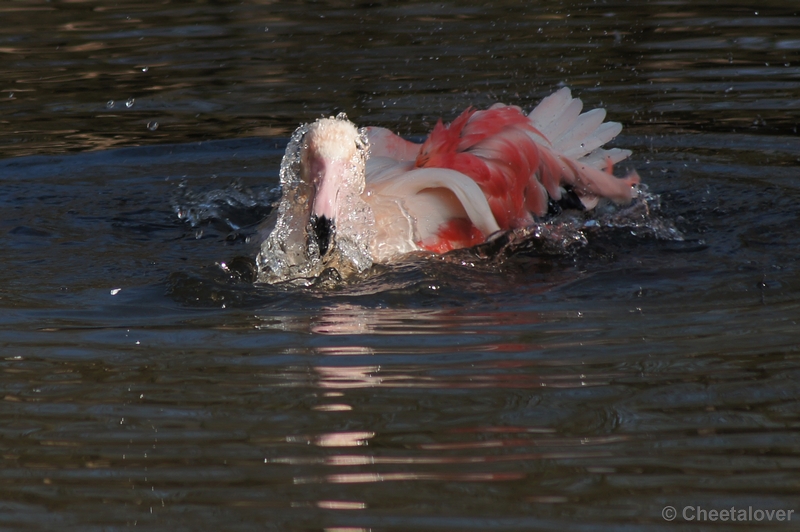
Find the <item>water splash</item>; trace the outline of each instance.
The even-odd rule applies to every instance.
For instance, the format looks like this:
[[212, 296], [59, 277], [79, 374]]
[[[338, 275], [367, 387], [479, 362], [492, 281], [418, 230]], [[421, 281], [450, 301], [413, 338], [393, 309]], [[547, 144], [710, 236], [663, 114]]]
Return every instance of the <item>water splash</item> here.
[[653, 238], [666, 241], [683, 241], [684, 237], [671, 220], [661, 214], [661, 199], [659, 195], [650, 192], [646, 184], [639, 184], [636, 188], [636, 196], [629, 205], [620, 206], [612, 204], [600, 205], [591, 216], [584, 223], [584, 229], [595, 228], [620, 229], [628, 229], [633, 236]]
[[535, 223], [525, 227], [492, 235], [488, 241], [468, 251], [482, 260], [499, 261], [514, 254], [529, 253], [544, 255], [567, 255], [589, 244], [591, 239], [599, 233], [623, 229], [629, 231], [632, 236], [667, 241], [683, 241], [684, 237], [671, 220], [661, 214], [661, 200], [659, 195], [649, 192], [647, 185], [641, 184], [636, 186], [636, 195], [629, 205], [616, 205], [610, 202], [601, 202], [595, 209], [585, 212], [567, 211], [549, 220]]
[[187, 222], [194, 228], [199, 228], [206, 225], [222, 225], [223, 230], [236, 231], [259, 222], [270, 212], [272, 204], [276, 199], [278, 194], [277, 189], [257, 191], [243, 186], [240, 182], [235, 181], [223, 188], [199, 193], [191, 190], [182, 183], [173, 199], [173, 209], [180, 220]]
[[258, 278], [265, 282], [274, 282], [292, 277], [307, 277], [312, 275], [315, 264], [319, 262], [319, 250], [312, 238], [308, 238], [311, 205], [308, 200], [314, 192], [309, 184], [303, 183], [299, 175], [301, 147], [303, 139], [310, 125], [306, 124], [296, 129], [287, 146], [280, 168], [280, 184], [283, 195], [277, 208], [277, 214], [269, 223], [272, 227], [270, 234], [263, 244], [256, 260], [259, 273]]

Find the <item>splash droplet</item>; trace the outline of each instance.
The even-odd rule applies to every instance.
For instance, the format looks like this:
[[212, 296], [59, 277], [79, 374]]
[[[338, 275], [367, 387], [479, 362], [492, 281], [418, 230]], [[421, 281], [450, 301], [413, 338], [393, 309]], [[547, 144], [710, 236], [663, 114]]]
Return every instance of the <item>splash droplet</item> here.
[[158, 122], [154, 121], [152, 121], [147, 124], [147, 128], [151, 131], [153, 131], [157, 130], [159, 126]]
[[106, 108], [110, 109], [114, 107], [115, 104], [114, 100], [109, 100], [106, 104]]
[[135, 100], [134, 98], [130, 98], [125, 102], [125, 106], [128, 108], [132, 108], [135, 102]]

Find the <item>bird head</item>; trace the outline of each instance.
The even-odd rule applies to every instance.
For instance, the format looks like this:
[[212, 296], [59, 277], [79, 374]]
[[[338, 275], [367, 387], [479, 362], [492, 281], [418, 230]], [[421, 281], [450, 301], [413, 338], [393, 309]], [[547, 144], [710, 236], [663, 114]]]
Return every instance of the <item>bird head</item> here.
[[365, 132], [360, 130], [341, 113], [338, 117], [323, 118], [298, 128], [289, 143], [281, 167], [281, 181], [282, 195], [274, 228], [263, 244], [258, 261], [261, 279], [270, 282], [301, 277], [312, 277], [330, 266], [341, 273], [366, 270], [373, 264], [368, 245], [373, 234], [373, 214], [361, 196], [365, 187], [368, 144]]
[[342, 212], [348, 208], [353, 195], [360, 195], [364, 188], [364, 179], [362, 145], [359, 133], [354, 124], [345, 119], [337, 118], [323, 118], [310, 125], [303, 141], [300, 164], [301, 180], [310, 185], [313, 191], [311, 203], [310, 221], [311, 229], [309, 237], [315, 238], [320, 255], [324, 256], [333, 249], [337, 226], [337, 220]]

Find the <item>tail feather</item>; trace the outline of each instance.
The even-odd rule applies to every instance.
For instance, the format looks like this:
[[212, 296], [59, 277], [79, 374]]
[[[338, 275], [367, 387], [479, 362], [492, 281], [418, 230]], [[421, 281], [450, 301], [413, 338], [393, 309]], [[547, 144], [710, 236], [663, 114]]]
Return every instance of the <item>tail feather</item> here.
[[[622, 130], [621, 124], [614, 122], [604, 122], [607, 112], [603, 109], [594, 109], [580, 115], [582, 104], [580, 99], [572, 97], [569, 88], [563, 88], [546, 98], [527, 115], [531, 124], [545, 139], [555, 151], [564, 156], [583, 161], [585, 157], [591, 157], [592, 166], [599, 169], [604, 166], [607, 154], [611, 156], [616, 163], [628, 156], [630, 152], [621, 158], [622, 151], [600, 150], [602, 146], [614, 139]], [[538, 141], [538, 135], [534, 132], [531, 137]], [[593, 156], [594, 151], [599, 151], [599, 155]]]
[[[596, 132], [603, 123], [606, 113], [604, 109], [596, 109], [580, 115], [575, 121], [559, 138], [554, 140], [553, 145], [554, 149], [566, 155], [574, 157], [580, 157], [590, 152], [593, 148], [587, 148], [586, 143], [593, 144], [601, 139], [595, 139]], [[594, 147], [598, 147], [604, 143], [602, 142]]]
[[614, 163], [625, 158], [630, 153], [626, 150], [597, 150], [585, 158], [573, 159], [544, 146], [540, 146], [538, 170], [531, 176], [526, 191], [526, 205], [533, 214], [541, 216], [547, 212], [546, 195], [557, 201], [562, 198], [562, 187], [568, 185], [575, 191], [586, 209], [594, 208], [600, 198], [607, 198], [618, 203], [625, 203], [631, 200], [635, 193], [632, 187], [640, 181], [638, 174], [632, 172], [623, 178], [616, 177], [611, 172]]
[[625, 149], [614, 148], [612, 149], [597, 149], [585, 156], [577, 158], [578, 161], [582, 163], [595, 168], [602, 169], [607, 165], [609, 161], [613, 164], [617, 164], [631, 155], [632, 151]]
[[[641, 181], [636, 171], [629, 173], [625, 178], [618, 178], [611, 173], [613, 159], [607, 158], [605, 162], [606, 170], [602, 170], [589, 165], [585, 161], [568, 158], [543, 146], [540, 153], [540, 163], [538, 171], [538, 178], [553, 199], [559, 200], [561, 196], [559, 186], [568, 185], [572, 187], [587, 209], [591, 209], [596, 205], [598, 198], [607, 198], [620, 203], [629, 202], [634, 196], [633, 186]], [[541, 203], [538, 191], [529, 185], [528, 191], [533, 193], [533, 198], [526, 198], [528, 205], [539, 204], [540, 212], [532, 211], [539, 216], [543, 215]]]
[[622, 131], [622, 125], [616, 122], [606, 122], [601, 124], [592, 132], [588, 134], [574, 146], [569, 149], [561, 151], [566, 155], [575, 158], [581, 158], [601, 147], [615, 138]]
[[[563, 88], [546, 98], [528, 114], [528, 118], [535, 131], [529, 134], [539, 146], [538, 170], [531, 178], [526, 191], [526, 206], [535, 214], [542, 215], [545, 207], [542, 188], [555, 200], [561, 199], [562, 186], [569, 185], [574, 189], [584, 205], [589, 209], [595, 206], [599, 198], [605, 197], [618, 202], [628, 202], [633, 196], [632, 185], [639, 183], [639, 176], [634, 172], [623, 178], [617, 178], [611, 172], [613, 165], [625, 159], [632, 153], [628, 150], [601, 148], [620, 133], [622, 126], [615, 122], [604, 122], [607, 112], [603, 109], [595, 109], [582, 114], [582, 101], [572, 97], [569, 88]], [[544, 142], [540, 142], [540, 134], [545, 137]]]
[[551, 141], [558, 139], [571, 128], [580, 115], [583, 105], [580, 99], [571, 99], [569, 103], [564, 107], [560, 115], [557, 116], [549, 123], [538, 129]]
[[531, 125], [547, 138], [550, 143], [559, 138], [571, 128], [580, 115], [583, 108], [583, 102], [573, 97], [568, 88], [563, 88], [543, 100], [528, 115]]
[[543, 99], [528, 115], [529, 119], [534, 127], [543, 133], [547, 126], [556, 120], [564, 113], [565, 108], [569, 105], [572, 100], [569, 88], [563, 88]]

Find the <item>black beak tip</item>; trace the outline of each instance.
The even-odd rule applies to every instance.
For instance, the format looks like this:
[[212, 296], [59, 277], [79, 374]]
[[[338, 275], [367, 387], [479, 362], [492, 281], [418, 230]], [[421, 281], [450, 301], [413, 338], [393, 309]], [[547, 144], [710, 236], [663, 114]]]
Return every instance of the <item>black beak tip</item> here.
[[323, 215], [318, 217], [315, 215], [311, 217], [311, 224], [314, 236], [318, 245], [321, 257], [322, 256], [326, 255], [332, 242], [335, 230], [334, 224], [332, 220]]

